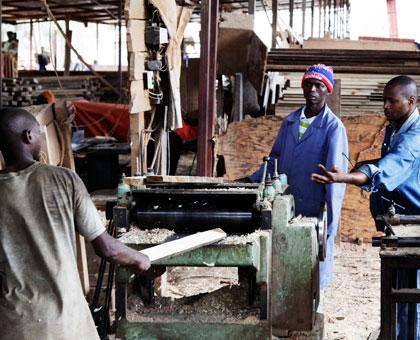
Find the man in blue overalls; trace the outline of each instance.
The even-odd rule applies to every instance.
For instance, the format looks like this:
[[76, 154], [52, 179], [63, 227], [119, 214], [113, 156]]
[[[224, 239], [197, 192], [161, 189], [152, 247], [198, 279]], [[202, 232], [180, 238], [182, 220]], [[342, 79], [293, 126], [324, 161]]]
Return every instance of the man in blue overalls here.
[[[414, 80], [406, 76], [399, 76], [390, 80], [386, 85], [384, 91], [384, 112], [390, 124], [387, 128], [381, 152], [381, 158], [359, 167], [354, 171], [348, 174], [333, 169], [329, 166], [319, 165], [322, 174], [311, 174], [312, 179], [316, 182], [324, 185], [332, 183], [346, 183], [356, 185], [367, 191], [371, 191], [371, 211], [373, 216], [387, 213], [387, 200], [391, 200], [406, 209], [402, 210], [396, 205], [396, 213], [412, 215], [420, 215], [420, 116], [416, 107], [417, 97], [417, 86]], [[407, 304], [398, 304], [397, 339], [408, 339]], [[398, 274], [398, 284], [402, 286], [407, 284], [408, 277], [406, 271], [400, 270]], [[420, 339], [420, 323], [417, 321], [417, 339]], [[417, 304], [417, 319], [419, 319], [420, 304]], [[417, 275], [417, 283], [419, 288], [419, 275]]]
[[[279, 169], [287, 175], [288, 183], [295, 200], [295, 212], [304, 216], [318, 216], [321, 207], [326, 201], [328, 218], [327, 258], [320, 265], [320, 284], [322, 289], [328, 286], [332, 280], [334, 237], [337, 231], [340, 216], [340, 212], [345, 190], [345, 184], [329, 184], [320, 186], [310, 180], [310, 174], [316, 170], [319, 163], [326, 164], [331, 167], [335, 165], [339, 167], [341, 171], [347, 171], [347, 165], [348, 143], [345, 129], [342, 123], [329, 108], [326, 103], [327, 97], [333, 90], [334, 81], [332, 68], [321, 64], [309, 67], [302, 77], [302, 88], [306, 103], [303, 107], [285, 117], [271, 151], [267, 171], [272, 174], [274, 169], [274, 159], [278, 160]], [[263, 171], [262, 166], [248, 178], [252, 182], [260, 182]]]

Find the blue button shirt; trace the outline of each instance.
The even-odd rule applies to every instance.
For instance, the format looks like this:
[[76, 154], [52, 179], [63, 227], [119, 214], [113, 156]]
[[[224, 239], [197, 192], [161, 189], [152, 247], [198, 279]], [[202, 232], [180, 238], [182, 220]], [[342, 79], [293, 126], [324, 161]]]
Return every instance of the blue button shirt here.
[[[328, 227], [328, 234], [331, 241], [337, 231], [341, 207], [345, 191], [345, 184], [338, 184], [320, 185], [310, 180], [310, 173], [319, 172], [318, 164], [324, 164], [329, 170], [335, 165], [342, 171], [347, 172], [348, 163], [343, 153], [348, 156], [348, 143], [345, 129], [342, 123], [326, 105], [305, 132], [300, 139], [298, 135], [301, 109], [297, 110], [286, 117], [283, 122], [271, 151], [267, 171], [272, 174], [274, 169], [274, 158], [277, 158], [279, 170], [287, 175], [289, 185], [295, 200], [295, 212], [304, 216], [318, 216], [322, 203], [327, 201]], [[321, 265], [321, 287], [324, 287], [330, 283], [332, 278], [333, 243], [329, 242], [327, 249], [327, 259]], [[263, 172], [263, 165], [249, 177], [252, 182], [260, 182]]]
[[417, 108], [409, 117], [395, 134], [391, 125], [387, 127], [381, 153], [381, 159], [375, 164], [367, 164], [360, 167], [358, 171], [362, 172], [368, 176], [370, 180], [368, 184], [362, 187], [364, 190], [374, 192], [380, 191], [391, 192], [398, 192], [402, 201], [397, 203], [401, 205], [408, 205], [409, 208], [420, 209], [420, 117]]

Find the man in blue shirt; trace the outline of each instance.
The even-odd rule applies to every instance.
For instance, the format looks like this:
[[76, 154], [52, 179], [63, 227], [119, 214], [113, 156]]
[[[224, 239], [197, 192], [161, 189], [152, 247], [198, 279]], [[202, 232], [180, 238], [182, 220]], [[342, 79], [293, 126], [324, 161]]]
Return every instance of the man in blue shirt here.
[[[270, 160], [267, 171], [272, 174], [274, 169], [274, 159], [278, 160], [279, 170], [287, 175], [292, 195], [294, 196], [296, 213], [305, 216], [318, 216], [322, 205], [326, 202], [328, 218], [328, 226], [327, 257], [320, 265], [320, 283], [322, 289], [331, 283], [332, 277], [334, 237], [337, 231], [341, 207], [345, 190], [345, 184], [329, 184], [320, 186], [310, 180], [310, 174], [316, 170], [319, 163], [326, 164], [330, 167], [336, 165], [343, 171], [347, 171], [347, 165], [348, 143], [345, 129], [342, 123], [326, 105], [327, 96], [333, 92], [333, 68], [320, 64], [311, 66], [304, 74], [302, 80], [302, 87], [306, 105], [286, 117], [283, 122], [270, 153]], [[260, 182], [263, 171], [263, 165], [248, 178], [251, 182]]]
[[[382, 147], [380, 159], [371, 161], [372, 164], [365, 164], [348, 174], [334, 169], [328, 171], [329, 166], [318, 165], [322, 174], [313, 173], [311, 177], [314, 181], [323, 185], [333, 183], [346, 183], [356, 185], [367, 191], [371, 191], [371, 211], [373, 216], [387, 212], [387, 201], [382, 198], [392, 200], [406, 210], [402, 210], [396, 205], [396, 213], [414, 215], [420, 214], [420, 116], [416, 107], [417, 97], [417, 86], [414, 80], [406, 76], [399, 76], [390, 80], [386, 85], [384, 91], [384, 112], [390, 124], [386, 130], [384, 141]], [[398, 309], [398, 322], [397, 331], [398, 339], [408, 339], [407, 330], [407, 310], [405, 304], [399, 304]], [[398, 283], [404, 285], [408, 275], [403, 271], [398, 272]], [[418, 321], [417, 338], [420, 338], [420, 326]], [[418, 317], [420, 309], [418, 303], [417, 308]]]

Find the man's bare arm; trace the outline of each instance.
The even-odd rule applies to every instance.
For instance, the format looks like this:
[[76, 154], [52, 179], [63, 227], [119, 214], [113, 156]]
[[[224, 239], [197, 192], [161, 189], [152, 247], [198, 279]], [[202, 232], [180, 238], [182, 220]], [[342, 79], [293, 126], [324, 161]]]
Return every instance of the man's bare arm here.
[[318, 166], [321, 171], [321, 174], [311, 173], [311, 179], [316, 182], [320, 184], [344, 183], [351, 184], [358, 186], [361, 186], [367, 184], [370, 178], [360, 171], [356, 171], [351, 173], [346, 173], [340, 172], [335, 166], [329, 172], [323, 165], [319, 164]]
[[106, 232], [102, 233], [102, 234], [92, 241], [92, 244], [97, 255], [106, 259], [114, 263], [128, 267], [137, 273], [142, 273], [148, 270], [151, 264], [149, 258], [145, 255], [126, 246], [122, 243], [111, 236]]

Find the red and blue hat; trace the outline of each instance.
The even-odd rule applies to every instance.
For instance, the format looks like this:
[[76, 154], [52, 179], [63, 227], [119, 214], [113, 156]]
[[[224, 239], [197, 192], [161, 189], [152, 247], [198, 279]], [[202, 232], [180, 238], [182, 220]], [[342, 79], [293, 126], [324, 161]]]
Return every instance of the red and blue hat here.
[[327, 66], [323, 64], [317, 64], [309, 67], [305, 72], [302, 79], [302, 86], [304, 82], [304, 81], [308, 79], [316, 79], [324, 83], [330, 93], [333, 93], [334, 80], [333, 75], [333, 71], [332, 67]]

